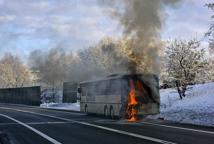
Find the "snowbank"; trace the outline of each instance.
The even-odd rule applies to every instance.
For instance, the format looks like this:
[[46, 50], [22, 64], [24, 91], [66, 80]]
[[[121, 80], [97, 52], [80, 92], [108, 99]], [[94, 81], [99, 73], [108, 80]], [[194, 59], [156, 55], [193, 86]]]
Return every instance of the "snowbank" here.
[[75, 103], [44, 103], [40, 105], [40, 107], [45, 108], [59, 109], [63, 110], [67, 110], [80, 111], [80, 106], [79, 102]]
[[152, 118], [163, 118], [166, 120], [174, 121], [184, 123], [188, 123], [200, 125], [214, 126], [214, 83], [208, 83], [206, 84], [202, 84], [191, 86], [188, 87], [187, 96], [182, 100], [180, 100], [177, 91], [174, 89], [166, 89], [160, 90], [161, 100], [160, 115]]

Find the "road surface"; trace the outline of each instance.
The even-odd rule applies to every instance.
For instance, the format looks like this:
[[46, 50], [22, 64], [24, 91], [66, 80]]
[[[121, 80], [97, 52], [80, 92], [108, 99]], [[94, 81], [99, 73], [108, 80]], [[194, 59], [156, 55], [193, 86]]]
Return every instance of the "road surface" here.
[[83, 113], [62, 111], [54, 110], [42, 109], [38, 107], [21, 106], [15, 105], [0, 104], [0, 141], [11, 142], [11, 144], [90, 144], [88, 143], [97, 144], [156, 144], [160, 143], [171, 144], [214, 144], [214, 128], [210, 127], [206, 127], [173, 123], [158, 120], [158, 121], [143, 120], [136, 123], [130, 123], [124, 120], [110, 120], [99, 117], [88, 115]]

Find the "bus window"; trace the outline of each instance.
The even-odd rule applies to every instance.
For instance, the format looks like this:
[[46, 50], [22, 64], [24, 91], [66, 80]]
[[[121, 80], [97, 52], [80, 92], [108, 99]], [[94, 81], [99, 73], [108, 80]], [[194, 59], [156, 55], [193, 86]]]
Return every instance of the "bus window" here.
[[110, 80], [110, 81], [108, 94], [113, 95], [120, 94], [121, 92], [121, 83], [120, 79], [114, 79]]
[[87, 90], [86, 86], [82, 86], [81, 89], [81, 95], [83, 96], [87, 96]]
[[108, 83], [105, 81], [100, 81], [102, 82], [98, 82], [96, 85], [95, 92], [96, 90], [96, 95], [106, 95], [106, 93], [108, 90]]

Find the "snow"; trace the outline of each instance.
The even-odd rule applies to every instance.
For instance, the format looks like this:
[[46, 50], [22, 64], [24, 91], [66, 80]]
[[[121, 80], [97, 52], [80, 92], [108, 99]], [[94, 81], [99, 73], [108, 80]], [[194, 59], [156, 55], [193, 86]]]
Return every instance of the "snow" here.
[[40, 105], [40, 107], [45, 108], [55, 109], [68, 110], [76, 111], [80, 111], [80, 106], [79, 102], [75, 103], [44, 103]]
[[186, 97], [182, 100], [181, 101], [176, 90], [174, 89], [164, 89], [160, 90], [161, 100], [160, 110], [160, 114], [149, 118], [163, 118], [164, 120], [168, 120], [177, 122], [195, 124], [199, 125], [214, 126], [214, 83], [207, 83], [205, 84], [200, 84], [192, 86], [189, 86], [188, 89]]
[[48, 89], [46, 89], [42, 91], [41, 96], [41, 102], [44, 103], [54, 103], [52, 102], [58, 103], [62, 102], [63, 94], [64, 93], [60, 90]]
[[80, 111], [80, 106], [79, 102], [73, 103], [62, 103], [63, 93], [62, 91], [58, 90], [49, 89], [45, 89], [45, 91], [44, 89], [41, 95], [41, 100], [42, 104], [39, 106], [43, 108], [56, 109], [67, 110], [76, 111]]

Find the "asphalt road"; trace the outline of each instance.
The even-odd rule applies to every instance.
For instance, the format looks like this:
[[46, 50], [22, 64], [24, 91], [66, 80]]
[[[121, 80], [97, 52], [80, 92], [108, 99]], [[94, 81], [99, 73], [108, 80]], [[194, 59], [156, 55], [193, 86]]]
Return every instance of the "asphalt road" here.
[[210, 127], [206, 127], [173, 123], [165, 121], [159, 121], [143, 120], [136, 123], [130, 123], [124, 120], [110, 120], [95, 116], [87, 115], [83, 113], [52, 110], [43, 109], [34, 107], [0, 104], [0, 141], [10, 142], [12, 144], [85, 144], [95, 143], [98, 144], [141, 144], [160, 143], [171, 144], [175, 143], [184, 144], [214, 144], [214, 128]]

